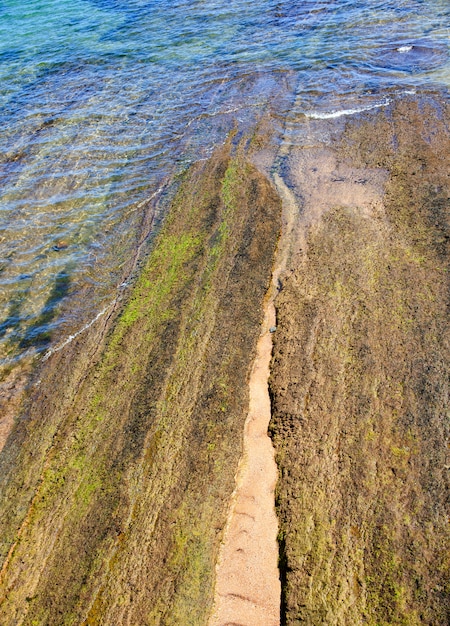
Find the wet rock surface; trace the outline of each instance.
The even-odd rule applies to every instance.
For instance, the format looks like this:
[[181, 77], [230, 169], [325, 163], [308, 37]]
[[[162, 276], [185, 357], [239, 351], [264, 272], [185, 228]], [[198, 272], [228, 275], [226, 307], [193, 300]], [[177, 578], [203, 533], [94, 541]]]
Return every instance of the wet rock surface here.
[[[272, 122], [267, 117], [253, 136], [231, 139], [207, 161], [199, 163], [178, 179], [171, 209], [128, 295], [38, 366], [31, 379], [6, 381], [5, 444], [0, 456], [0, 623], [6, 626], [45, 624], [207, 624], [212, 608], [215, 570], [242, 448], [242, 436], [249, 405], [248, 378], [261, 328], [264, 299], [276, 260], [283, 273], [274, 276], [276, 319], [265, 325], [274, 344], [270, 382], [272, 417], [270, 427], [279, 473], [276, 498], [282, 591], [282, 624], [339, 625], [437, 625], [448, 623], [448, 432], [449, 106], [445, 95], [430, 93], [394, 98], [379, 109], [343, 118], [293, 120], [301, 138], [280, 147], [276, 167]], [[267, 180], [270, 171], [279, 194]]]
[[448, 538], [448, 389], [449, 355], [448, 301], [449, 235], [449, 109], [446, 99], [432, 94], [404, 99], [382, 110], [348, 120], [340, 136], [324, 145], [291, 148], [285, 168], [298, 205], [292, 257], [276, 302], [277, 320], [270, 383], [272, 402], [271, 432], [279, 468], [277, 499], [282, 587], [282, 624], [333, 625], [380, 624], [444, 624], [448, 622]]
[[269, 285], [274, 252], [279, 233], [281, 203], [271, 185], [229, 142], [207, 162], [197, 164], [182, 178], [169, 215], [127, 301], [116, 320], [104, 318], [43, 364], [1, 456], [1, 507], [0, 514], [2, 567], [0, 622], [4, 624], [172, 624], [205, 623], [211, 609], [214, 569], [242, 444], [242, 433], [248, 406], [248, 376], [260, 330], [263, 299]]

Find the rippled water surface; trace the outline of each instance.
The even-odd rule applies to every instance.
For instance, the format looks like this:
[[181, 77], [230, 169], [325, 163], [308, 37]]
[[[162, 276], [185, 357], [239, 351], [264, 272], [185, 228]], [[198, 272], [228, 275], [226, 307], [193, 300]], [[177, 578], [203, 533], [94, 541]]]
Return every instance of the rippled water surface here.
[[[6, 0], [0, 3], [0, 107], [1, 123], [0, 178], [0, 356], [6, 363], [31, 349], [47, 350], [54, 336], [61, 338], [101, 312], [113, 297], [131, 255], [148, 229], [148, 203], [159, 195], [168, 178], [194, 160], [206, 157], [234, 124], [249, 125], [268, 104], [276, 108], [281, 127], [291, 108], [312, 116], [336, 116], [345, 104], [352, 110], [382, 102], [387, 90], [409, 90], [432, 84], [450, 85], [449, 40], [450, 6], [448, 0], [403, 0], [391, 1], [309, 0], [293, 2], [234, 0], [124, 1], [96, 0]], [[70, 295], [76, 305], [59, 310]]]

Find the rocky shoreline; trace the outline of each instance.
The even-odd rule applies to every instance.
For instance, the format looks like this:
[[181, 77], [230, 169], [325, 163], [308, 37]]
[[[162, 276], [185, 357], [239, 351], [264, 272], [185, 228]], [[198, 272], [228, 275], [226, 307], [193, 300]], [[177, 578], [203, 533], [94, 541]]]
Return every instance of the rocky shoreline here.
[[159, 236], [124, 309], [101, 343], [98, 327], [47, 360], [23, 416], [10, 437], [2, 455], [2, 599], [0, 618], [1, 624], [36, 623], [59, 624], [182, 623], [187, 615], [192, 623], [202, 623], [210, 609], [216, 559], [242, 445], [242, 432], [248, 406], [247, 380], [259, 334], [263, 300], [269, 284], [273, 255], [279, 232], [281, 202], [263, 176], [233, 147], [231, 140], [208, 161], [193, 167], [186, 175]]
[[242, 448], [242, 436], [249, 403], [248, 382], [263, 318], [263, 306], [277, 255], [283, 254], [283, 271], [277, 279], [276, 324], [270, 379], [272, 414], [270, 427], [279, 473], [276, 497], [279, 534], [282, 605], [281, 624], [341, 625], [446, 624], [448, 619], [448, 469], [448, 335], [449, 108], [447, 94], [427, 93], [393, 99], [389, 106], [337, 120], [296, 119], [297, 137], [276, 151], [268, 117], [248, 136], [234, 135], [207, 160], [194, 166], [181, 178], [170, 211], [124, 304], [39, 365], [0, 457], [0, 498], [1, 557], [0, 620], [5, 626], [49, 624], [206, 624], [212, 611], [215, 570]]
[[340, 132], [326, 143], [291, 149], [285, 159], [288, 182], [298, 203], [298, 239], [276, 303], [277, 319], [270, 384], [272, 403], [271, 429], [279, 468], [277, 510], [280, 523], [280, 552], [283, 624], [405, 624], [445, 624], [448, 620], [448, 477], [448, 396], [449, 350], [448, 304], [449, 286], [449, 102], [429, 95], [404, 98], [390, 107], [345, 123]]

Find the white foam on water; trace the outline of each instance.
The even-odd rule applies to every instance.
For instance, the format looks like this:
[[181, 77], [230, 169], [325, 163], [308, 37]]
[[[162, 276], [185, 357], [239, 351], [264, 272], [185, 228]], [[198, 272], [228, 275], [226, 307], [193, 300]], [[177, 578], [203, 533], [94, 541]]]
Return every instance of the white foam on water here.
[[338, 118], [344, 116], [352, 115], [378, 108], [384, 107], [390, 105], [391, 100], [387, 98], [382, 102], [374, 103], [374, 104], [356, 108], [344, 109], [335, 111], [325, 112], [310, 111], [304, 113], [307, 117], [315, 119], [327, 119]]
[[414, 46], [410, 45], [405, 45], [407, 46], [401, 46], [396, 49], [400, 54], [403, 54], [408, 52], [412, 50]]
[[151, 201], [153, 199], [164, 190], [165, 184], [163, 184], [152, 194], [147, 198], [144, 199], [124, 213], [122, 219], [124, 219], [144, 206], [144, 205], [148, 205]]
[[111, 303], [103, 309], [89, 322], [76, 332], [74, 334], [70, 335], [60, 344], [54, 348], [46, 352], [42, 359], [45, 362], [50, 356], [64, 348], [80, 335], [87, 330], [101, 317], [111, 308]]

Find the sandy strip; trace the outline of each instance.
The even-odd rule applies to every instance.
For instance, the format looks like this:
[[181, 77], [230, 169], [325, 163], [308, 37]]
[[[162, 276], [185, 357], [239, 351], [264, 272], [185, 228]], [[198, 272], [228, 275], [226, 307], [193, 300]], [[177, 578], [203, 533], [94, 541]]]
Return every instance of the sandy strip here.
[[275, 489], [277, 478], [277, 470], [272, 443], [268, 435], [271, 410], [268, 383], [272, 350], [272, 336], [269, 329], [276, 324], [275, 307], [273, 301], [278, 289], [279, 279], [285, 270], [292, 251], [292, 233], [298, 212], [294, 196], [279, 175], [275, 174], [274, 181], [283, 204], [282, 234], [278, 246], [271, 287], [265, 302], [265, 315], [249, 382], [249, 410], [244, 429], [244, 451], [238, 470], [235, 489], [216, 571], [216, 582], [213, 612], [208, 626], [280, 626], [281, 583], [279, 579], [278, 560], [279, 552], [277, 539], [278, 523], [275, 512]]
[[277, 478], [277, 471], [272, 444], [267, 432], [271, 413], [268, 386], [269, 367], [272, 349], [272, 341], [269, 328], [275, 324], [275, 311], [271, 299], [267, 304], [262, 331], [257, 347], [257, 354], [250, 377], [250, 404], [244, 432], [244, 453], [237, 473], [237, 483], [216, 573], [215, 603], [210, 626], [240, 625], [245, 626], [278, 626], [280, 622], [280, 596], [281, 590], [278, 567], [277, 521], [274, 508], [274, 491]]

